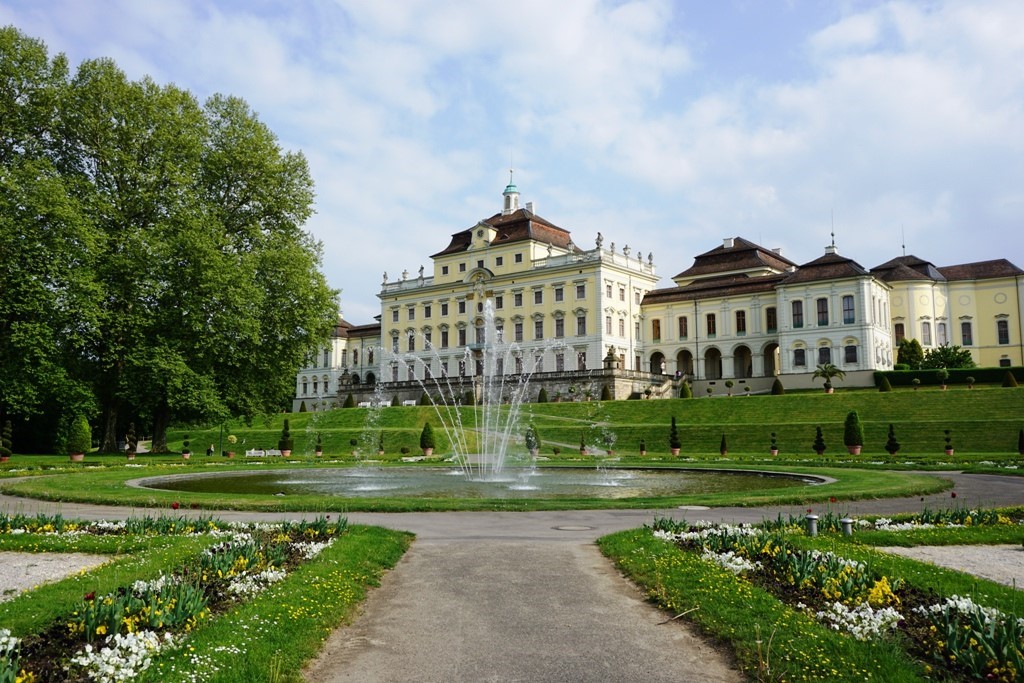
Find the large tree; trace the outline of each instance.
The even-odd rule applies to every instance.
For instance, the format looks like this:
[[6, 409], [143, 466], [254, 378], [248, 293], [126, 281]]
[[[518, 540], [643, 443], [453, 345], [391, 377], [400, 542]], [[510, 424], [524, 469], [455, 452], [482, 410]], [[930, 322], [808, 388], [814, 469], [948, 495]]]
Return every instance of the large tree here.
[[[150, 80], [130, 81], [110, 59], [89, 60], [69, 78], [63, 57], [49, 60], [43, 45], [9, 28], [0, 30], [0, 114], [15, 113], [21, 118], [0, 118], [0, 245], [18, 256], [17, 263], [4, 262], [6, 283], [16, 279], [15, 267], [41, 270], [18, 290], [0, 289], [0, 356], [20, 372], [24, 386], [0, 382], [0, 410], [30, 415], [58, 385], [88, 387], [102, 411], [101, 448], [112, 451], [125, 422], [139, 417], [152, 426], [155, 450], [165, 447], [165, 429], [171, 420], [211, 420], [238, 413], [248, 416], [278, 408], [290, 393], [294, 374], [304, 357], [325, 339], [336, 318], [336, 299], [320, 272], [320, 247], [301, 227], [312, 211], [313, 186], [304, 156], [283, 151], [273, 134], [240, 99], [215, 95], [202, 107], [189, 92]], [[36, 330], [23, 320], [38, 321]]]
[[955, 345], [944, 344], [938, 347], [926, 351], [921, 367], [926, 369], [949, 368], [974, 368], [975, 364], [970, 351], [959, 346]]

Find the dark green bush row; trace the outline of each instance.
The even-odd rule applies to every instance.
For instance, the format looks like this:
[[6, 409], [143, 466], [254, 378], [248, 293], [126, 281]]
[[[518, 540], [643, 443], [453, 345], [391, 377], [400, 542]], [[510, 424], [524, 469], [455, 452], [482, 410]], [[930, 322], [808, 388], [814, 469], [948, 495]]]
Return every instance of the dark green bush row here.
[[[967, 377], [973, 377], [976, 384], [1002, 384], [1009, 370], [1019, 382], [1024, 381], [1024, 367], [993, 367], [979, 368], [950, 369], [947, 384], [952, 385], [967, 385]], [[879, 371], [874, 373], [876, 386], [880, 386], [881, 378], [886, 377], [893, 387], [900, 386], [907, 387], [912, 386], [915, 378], [920, 379], [922, 386], [941, 384], [937, 369], [920, 369], [922, 370], [892, 371]]]

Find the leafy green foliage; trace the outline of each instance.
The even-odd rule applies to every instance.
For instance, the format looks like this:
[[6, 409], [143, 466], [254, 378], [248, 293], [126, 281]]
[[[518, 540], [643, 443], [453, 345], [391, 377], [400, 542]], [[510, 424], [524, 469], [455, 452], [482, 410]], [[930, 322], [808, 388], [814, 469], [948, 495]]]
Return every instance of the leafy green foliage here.
[[547, 403], [549, 399], [548, 394], [545, 388], [541, 387], [538, 393], [537, 402], [540, 403]]
[[814, 440], [811, 448], [819, 455], [823, 454], [826, 449], [826, 445], [824, 439], [821, 426], [817, 426]]
[[541, 441], [535, 426], [531, 424], [527, 428], [524, 435], [525, 444], [527, 449], [531, 451], [541, 448]]
[[12, 443], [13, 432], [12, 425], [10, 420], [5, 420], [3, 426], [2, 432], [0, 432], [0, 456], [5, 457], [9, 457], [12, 455], [13, 441]]
[[424, 425], [420, 435], [419, 442], [420, 448], [425, 449], [431, 449], [435, 448], [435, 442], [434, 433], [430, 423], [426, 422]]
[[610, 389], [608, 385], [604, 384], [602, 387], [600, 395], [600, 400], [604, 401], [608, 401], [612, 400], [612, 397]]
[[878, 380], [878, 387], [880, 392], [892, 392], [892, 386], [887, 376], [881, 375]]
[[344, 408], [355, 408], [356, 404], [353, 394], [349, 393], [346, 398], [342, 406]]
[[430, 397], [425, 390], [420, 396], [418, 404], [422, 406], [427, 406], [431, 405], [431, 401]]
[[824, 363], [817, 366], [813, 374], [813, 378], [820, 378], [824, 379], [824, 386], [826, 390], [832, 388], [832, 378], [841, 380], [845, 378], [845, 372], [831, 363]]
[[682, 381], [680, 389], [680, 398], [688, 399], [693, 397], [692, 389], [688, 381]]
[[672, 449], [680, 449], [681, 445], [675, 416], [672, 416], [669, 437], [669, 447]]
[[1019, 385], [1012, 371], [1006, 371], [1004, 379], [1002, 385], [1005, 388], [1011, 388], [1018, 387]]
[[72, 420], [65, 444], [65, 450], [67, 454], [88, 452], [92, 446], [92, 435], [89, 423], [85, 416], [79, 415]]
[[955, 345], [944, 344], [938, 347], [927, 350], [919, 367], [923, 369], [950, 368], [971, 368], [976, 367], [970, 351]]
[[905, 338], [898, 344], [896, 364], [906, 364], [911, 369], [919, 369], [924, 361], [924, 352], [920, 343], [917, 339]]
[[771, 395], [779, 396], [785, 394], [785, 390], [780, 378], [776, 377], [773, 382], [771, 389]]
[[293, 450], [293, 441], [290, 430], [289, 420], [285, 418], [280, 438], [278, 441], [278, 449], [282, 451], [289, 451]]
[[900, 446], [895, 436], [893, 424], [890, 423], [888, 429], [887, 440], [884, 448], [890, 455], [894, 456], [898, 453]]
[[720, 454], [725, 455], [728, 451], [728, 447], [727, 443], [726, 434], [723, 433], [721, 439], [719, 449]]

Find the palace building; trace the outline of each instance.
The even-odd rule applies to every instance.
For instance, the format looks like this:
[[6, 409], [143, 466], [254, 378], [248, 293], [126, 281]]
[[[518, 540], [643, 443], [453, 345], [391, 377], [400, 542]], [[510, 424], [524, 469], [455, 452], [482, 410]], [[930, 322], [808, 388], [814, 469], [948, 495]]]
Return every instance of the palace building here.
[[673, 277], [674, 287], [658, 289], [653, 254], [634, 253], [628, 245], [618, 248], [598, 233], [591, 249], [574, 243], [570, 232], [537, 215], [531, 202], [520, 208], [518, 188], [510, 181], [503, 193], [503, 210], [452, 236], [447, 246], [431, 256], [431, 270], [389, 281], [386, 273], [380, 287], [381, 313], [376, 324], [355, 325], [340, 319], [329, 344], [297, 374], [293, 410], [321, 410], [338, 406], [350, 395], [362, 405], [395, 399], [411, 403], [435, 387], [456, 385], [478, 395], [486, 321], [492, 319], [498, 338], [516, 350], [493, 369], [498, 375], [519, 376], [529, 372], [534, 393], [543, 387], [552, 399], [592, 397], [606, 387], [614, 398], [678, 396], [680, 381], [691, 381], [695, 390], [725, 393], [725, 381], [754, 392], [767, 391], [777, 376], [790, 388], [809, 387], [817, 364], [832, 363], [846, 373], [845, 386], [871, 386], [874, 371], [892, 369], [899, 340], [916, 337], [926, 349], [953, 343], [969, 350], [979, 366], [1024, 364], [1021, 327], [1024, 310], [1024, 271], [1004, 259], [941, 268], [914, 256], [902, 256], [868, 270], [830, 245], [822, 256], [800, 266], [773, 250], [736, 236], [695, 257], [693, 265]]

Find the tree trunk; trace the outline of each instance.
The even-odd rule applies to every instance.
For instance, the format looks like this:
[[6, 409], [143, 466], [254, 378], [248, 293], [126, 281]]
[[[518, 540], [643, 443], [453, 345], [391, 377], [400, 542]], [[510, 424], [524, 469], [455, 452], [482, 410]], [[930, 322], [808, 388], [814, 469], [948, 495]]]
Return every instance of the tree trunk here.
[[164, 453], [168, 452], [167, 437], [167, 430], [170, 420], [170, 409], [163, 403], [155, 413], [152, 441], [150, 451], [156, 453]]
[[103, 428], [103, 436], [99, 450], [100, 453], [113, 453], [118, 452], [118, 431], [119, 403], [112, 399], [107, 405], [105, 412], [105, 422]]

